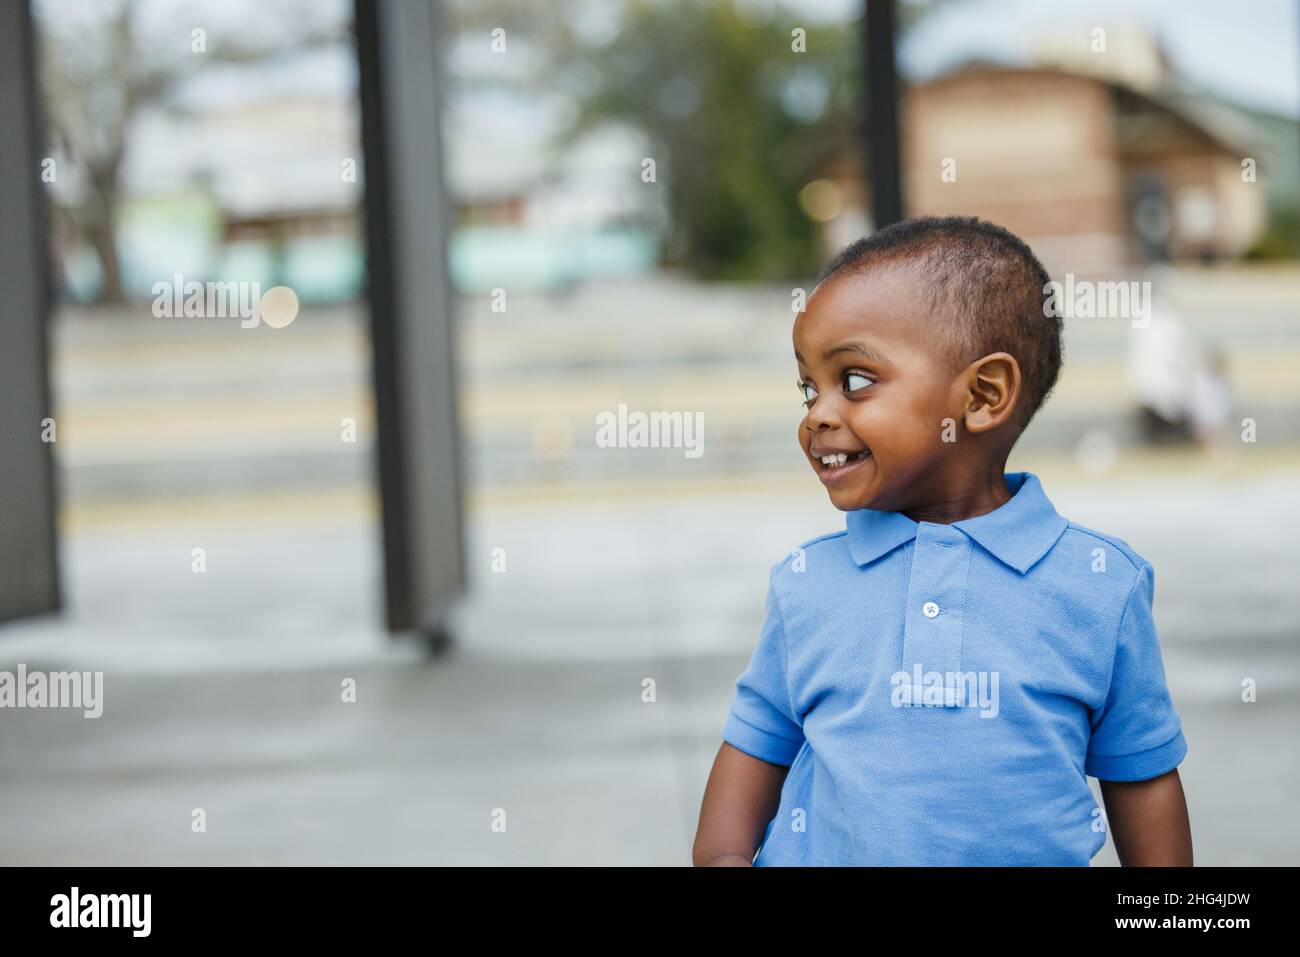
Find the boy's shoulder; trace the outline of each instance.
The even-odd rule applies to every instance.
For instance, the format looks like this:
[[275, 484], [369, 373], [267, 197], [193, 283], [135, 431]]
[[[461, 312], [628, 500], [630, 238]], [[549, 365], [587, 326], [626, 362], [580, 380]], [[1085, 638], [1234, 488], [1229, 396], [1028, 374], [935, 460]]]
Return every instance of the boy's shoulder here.
[[804, 581], [811, 580], [802, 574], [808, 569], [810, 562], [814, 561], [820, 564], [833, 554], [847, 556], [848, 552], [847, 529], [841, 529], [812, 537], [792, 548], [770, 568], [769, 577], [771, 581], [785, 580], [789, 576], [799, 576], [798, 580]]
[[1151, 562], [1139, 553], [1124, 539], [1095, 530], [1067, 519], [1067, 526], [1062, 536], [1061, 544], [1069, 545], [1073, 544], [1088, 548], [1090, 552], [1101, 547], [1105, 554], [1105, 547], [1109, 545], [1125, 559], [1133, 574], [1137, 574], [1145, 566], [1151, 566]]

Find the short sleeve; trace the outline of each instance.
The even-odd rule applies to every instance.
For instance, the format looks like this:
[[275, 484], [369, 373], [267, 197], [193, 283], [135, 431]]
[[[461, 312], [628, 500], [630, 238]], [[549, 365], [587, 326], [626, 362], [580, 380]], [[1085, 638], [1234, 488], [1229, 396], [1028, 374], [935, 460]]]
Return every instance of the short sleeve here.
[[1105, 781], [1134, 781], [1150, 779], [1174, 769], [1188, 752], [1180, 721], [1168, 689], [1152, 614], [1154, 574], [1151, 564], [1143, 562], [1121, 617], [1109, 690], [1103, 706], [1091, 714], [1092, 731], [1085, 761], [1085, 773]]
[[729, 714], [722, 735], [724, 741], [752, 756], [769, 763], [786, 766], [792, 763], [804, 740], [802, 725], [792, 706], [787, 681], [787, 657], [783, 622], [773, 585], [769, 579], [765, 616], [757, 644], [746, 669], [737, 680]]

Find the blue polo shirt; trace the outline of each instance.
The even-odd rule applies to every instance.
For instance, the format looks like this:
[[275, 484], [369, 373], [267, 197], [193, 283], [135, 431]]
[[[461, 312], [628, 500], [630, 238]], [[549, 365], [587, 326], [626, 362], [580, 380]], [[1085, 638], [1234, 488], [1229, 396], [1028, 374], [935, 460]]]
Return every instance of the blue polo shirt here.
[[789, 766], [780, 801], [754, 862], [763, 865], [1086, 865], [1106, 841], [1106, 824], [1085, 778], [1126, 781], [1150, 779], [1177, 767], [1188, 749], [1168, 690], [1152, 615], [1153, 568], [1123, 541], [1080, 527], [1060, 517], [1031, 472], [1006, 473], [1011, 499], [990, 513], [951, 524], [916, 522], [901, 513], [862, 509], [846, 513], [846, 530], [811, 539], [771, 569], [764, 624], [748, 667], [738, 679], [722, 738], [733, 746], [768, 763]]

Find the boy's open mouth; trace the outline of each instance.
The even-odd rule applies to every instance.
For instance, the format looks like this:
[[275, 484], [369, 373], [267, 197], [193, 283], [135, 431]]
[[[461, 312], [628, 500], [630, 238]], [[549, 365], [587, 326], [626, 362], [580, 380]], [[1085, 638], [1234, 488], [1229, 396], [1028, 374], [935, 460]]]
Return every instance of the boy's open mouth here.
[[832, 480], [850, 472], [871, 456], [870, 449], [865, 449], [858, 452], [826, 451], [814, 456], [818, 465], [820, 477], [825, 481]]

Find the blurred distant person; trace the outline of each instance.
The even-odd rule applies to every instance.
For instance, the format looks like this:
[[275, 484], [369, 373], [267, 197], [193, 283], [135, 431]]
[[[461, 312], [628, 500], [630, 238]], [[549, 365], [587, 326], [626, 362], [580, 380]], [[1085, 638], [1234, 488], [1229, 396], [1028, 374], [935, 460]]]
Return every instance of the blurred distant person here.
[[1219, 347], [1211, 347], [1206, 350], [1204, 359], [1192, 381], [1189, 410], [1193, 431], [1198, 442], [1205, 448], [1216, 449], [1221, 447], [1228, 433], [1235, 400], [1228, 377], [1226, 357]]
[[1149, 325], [1128, 329], [1128, 374], [1131, 390], [1136, 401], [1139, 433], [1145, 442], [1158, 445], [1186, 443], [1194, 439], [1191, 411], [1191, 388], [1200, 367], [1199, 348], [1192, 333], [1178, 313], [1157, 299], [1152, 305]]

